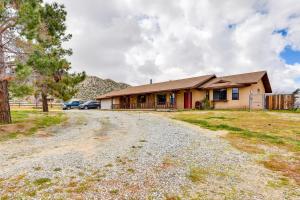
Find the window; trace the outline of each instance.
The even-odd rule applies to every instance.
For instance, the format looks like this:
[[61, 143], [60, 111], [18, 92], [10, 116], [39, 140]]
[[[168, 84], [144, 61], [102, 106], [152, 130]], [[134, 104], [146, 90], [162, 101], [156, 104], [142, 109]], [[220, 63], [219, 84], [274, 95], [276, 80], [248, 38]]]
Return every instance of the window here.
[[213, 100], [219, 101], [220, 100], [227, 100], [227, 89], [216, 89], [214, 90], [213, 91]]
[[157, 95], [157, 103], [158, 105], [162, 105], [166, 104], [166, 95]]
[[239, 88], [232, 88], [232, 100], [239, 100]]
[[146, 96], [145, 95], [142, 95], [138, 96], [138, 103], [146, 103]]
[[170, 103], [173, 104], [175, 103], [175, 96], [173, 92], [171, 95], [170, 93]]

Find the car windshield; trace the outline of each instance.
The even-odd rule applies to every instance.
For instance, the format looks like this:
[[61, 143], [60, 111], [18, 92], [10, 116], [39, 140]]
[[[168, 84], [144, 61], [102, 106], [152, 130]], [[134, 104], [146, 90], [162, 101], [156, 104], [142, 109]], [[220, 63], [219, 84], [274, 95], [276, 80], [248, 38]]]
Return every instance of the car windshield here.
[[86, 105], [91, 103], [93, 101], [86, 101], [84, 104]]

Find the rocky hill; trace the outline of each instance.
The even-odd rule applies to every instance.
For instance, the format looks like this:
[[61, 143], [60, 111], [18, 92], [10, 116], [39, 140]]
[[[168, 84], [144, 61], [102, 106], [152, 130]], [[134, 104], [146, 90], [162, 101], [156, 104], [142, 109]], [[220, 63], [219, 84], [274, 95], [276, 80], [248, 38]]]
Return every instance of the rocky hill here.
[[119, 83], [114, 81], [110, 79], [102, 79], [98, 77], [94, 76], [87, 76], [85, 80], [77, 86], [78, 90], [79, 90], [77, 94], [73, 97], [76, 99], [80, 99], [85, 100], [94, 99], [98, 96], [112, 91], [117, 90], [123, 89], [129, 87], [129, 85], [124, 83]]

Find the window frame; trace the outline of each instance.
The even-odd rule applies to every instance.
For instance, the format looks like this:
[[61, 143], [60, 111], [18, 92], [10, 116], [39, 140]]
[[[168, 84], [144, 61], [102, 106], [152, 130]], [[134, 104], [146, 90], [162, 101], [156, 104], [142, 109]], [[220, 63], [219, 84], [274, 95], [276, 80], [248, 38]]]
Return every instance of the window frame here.
[[[165, 105], [167, 102], [167, 98], [166, 94], [157, 94], [156, 97], [157, 101], [157, 105]], [[164, 97], [164, 103], [163, 101], [159, 101], [159, 97]]]
[[138, 103], [141, 103], [142, 104], [147, 102], [147, 98], [146, 95], [139, 95], [138, 98]]
[[[239, 92], [239, 88], [232, 88], [232, 100], [239, 100], [239, 95], [240, 97]], [[236, 90], [238, 92], [233, 92]]]
[[227, 87], [226, 89], [222, 88], [220, 89], [213, 89], [213, 101], [227, 101]]

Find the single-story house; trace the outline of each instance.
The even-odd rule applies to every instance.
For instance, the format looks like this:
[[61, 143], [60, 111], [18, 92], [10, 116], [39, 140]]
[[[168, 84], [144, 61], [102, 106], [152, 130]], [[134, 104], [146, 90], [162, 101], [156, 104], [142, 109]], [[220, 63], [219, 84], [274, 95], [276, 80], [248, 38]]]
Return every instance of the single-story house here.
[[[176, 80], [131, 87], [117, 91], [113, 91], [97, 97], [97, 100], [101, 101], [101, 109], [193, 109], [201, 105], [201, 102], [209, 102], [209, 105], [216, 109], [244, 109], [249, 108], [250, 94], [260, 94], [271, 93], [272, 91], [266, 70], [257, 72], [247, 73], [228, 76], [218, 77], [215, 75], [208, 75]], [[263, 104], [257, 106], [257, 108], [263, 108]]]

